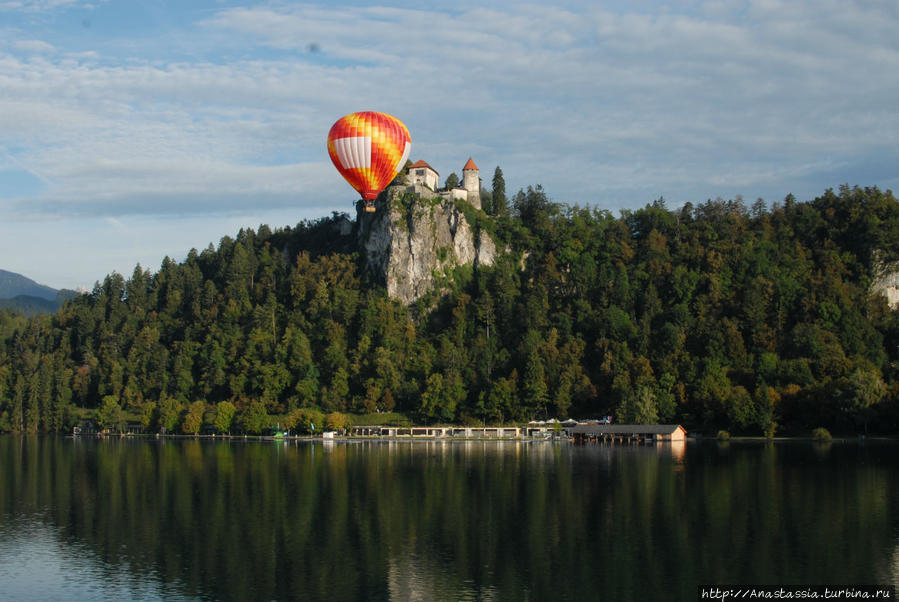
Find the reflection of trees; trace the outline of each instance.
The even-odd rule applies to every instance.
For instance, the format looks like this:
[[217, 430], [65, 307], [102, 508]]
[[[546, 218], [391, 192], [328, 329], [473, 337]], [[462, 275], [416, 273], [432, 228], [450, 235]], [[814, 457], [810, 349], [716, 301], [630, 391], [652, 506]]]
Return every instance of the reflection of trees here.
[[188, 594], [226, 598], [300, 598], [381, 599], [415, 593], [455, 598], [592, 598], [627, 599], [662, 590], [676, 598], [692, 598], [698, 582], [871, 583], [892, 581], [897, 520], [894, 447], [834, 445], [824, 454], [807, 444], [704, 446], [595, 446], [571, 447], [540, 443], [364, 443], [347, 445], [225, 444], [192, 440], [152, 441], [1, 437], [0, 446], [0, 521], [20, 513], [43, 513], [75, 541], [88, 542], [101, 560], [183, 585]]

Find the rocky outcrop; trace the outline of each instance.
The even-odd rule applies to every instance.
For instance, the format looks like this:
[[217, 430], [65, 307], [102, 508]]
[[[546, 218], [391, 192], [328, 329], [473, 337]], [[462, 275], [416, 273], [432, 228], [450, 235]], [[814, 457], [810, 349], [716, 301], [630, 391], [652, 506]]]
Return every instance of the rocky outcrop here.
[[899, 308], [899, 266], [896, 262], [888, 263], [877, 261], [875, 272], [875, 277], [871, 285], [871, 290], [879, 293], [885, 296], [888, 304], [891, 309], [895, 309]]
[[406, 194], [400, 189], [388, 189], [386, 200], [378, 201], [376, 213], [358, 213], [360, 247], [365, 255], [368, 269], [387, 286], [388, 295], [408, 305], [439, 286], [439, 282], [456, 266], [469, 265], [493, 265], [497, 252], [496, 245], [488, 233], [479, 229], [477, 233], [455, 201], [439, 198], [422, 198], [418, 195]]

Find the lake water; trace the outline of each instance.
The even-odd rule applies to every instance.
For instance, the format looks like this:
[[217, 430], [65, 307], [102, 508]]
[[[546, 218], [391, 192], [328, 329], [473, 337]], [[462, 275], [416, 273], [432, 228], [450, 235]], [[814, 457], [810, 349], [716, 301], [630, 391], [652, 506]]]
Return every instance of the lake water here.
[[191, 440], [93, 439], [1, 436], [0, 441], [0, 597], [14, 599], [96, 599], [569, 600], [696, 599], [697, 584], [891, 584], [899, 580], [899, 447], [892, 443], [707, 443], [579, 446], [547, 442], [215, 442]]

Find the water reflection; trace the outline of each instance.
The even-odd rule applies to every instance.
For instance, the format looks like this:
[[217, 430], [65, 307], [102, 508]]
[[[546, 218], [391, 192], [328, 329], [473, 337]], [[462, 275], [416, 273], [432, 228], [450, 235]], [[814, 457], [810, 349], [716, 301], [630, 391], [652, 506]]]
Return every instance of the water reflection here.
[[[196, 440], [112, 440], [0, 437], [0, 533], [6, 543], [38, 529], [33, 555], [60, 558], [39, 565], [38, 575], [89, 573], [102, 597], [298, 598], [311, 599], [586, 599], [694, 598], [696, 583], [887, 583], [896, 580], [898, 520], [895, 446], [834, 444], [825, 450], [806, 444], [745, 444], [571, 445], [546, 442], [440, 442], [215, 443]], [[6, 592], [15, 571], [0, 565], [0, 591]], [[88, 559], [103, 570], [81, 570], [71, 559]]]
[[833, 444], [831, 441], [819, 442], [821, 441], [816, 441], [812, 443], [812, 447], [816, 456], [817, 457], [822, 460], [826, 460], [829, 456]]
[[178, 582], [168, 583], [152, 572], [134, 570], [129, 563], [109, 564], [97, 558], [89, 546], [81, 541], [67, 541], [40, 516], [23, 517], [5, 524], [0, 529], [0, 576], [4, 600], [49, 600], [58, 599], [81, 600], [174, 600], [185, 599], [182, 586]]
[[682, 465], [686, 457], [686, 441], [673, 441], [666, 444], [660, 444], [658, 447], [663, 450], [666, 446], [670, 450], [671, 456], [677, 464]]

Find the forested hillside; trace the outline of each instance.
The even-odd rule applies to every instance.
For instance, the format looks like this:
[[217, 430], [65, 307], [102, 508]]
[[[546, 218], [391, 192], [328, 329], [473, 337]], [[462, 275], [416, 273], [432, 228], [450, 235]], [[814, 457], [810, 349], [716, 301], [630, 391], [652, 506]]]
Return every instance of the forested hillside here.
[[248, 429], [251, 414], [285, 415], [299, 408], [352, 412], [399, 410], [418, 422], [506, 422], [548, 417], [615, 415], [622, 422], [680, 422], [696, 432], [723, 428], [746, 434], [803, 434], [820, 425], [842, 433], [897, 431], [899, 317], [870, 286], [878, 269], [899, 258], [899, 205], [890, 192], [846, 187], [806, 203], [788, 198], [772, 206], [721, 200], [669, 210], [662, 201], [620, 215], [551, 203], [539, 186], [516, 194], [510, 215], [489, 216], [466, 207], [477, 227], [487, 229], [506, 250], [490, 268], [459, 267], [445, 284], [445, 296], [432, 295], [407, 308], [388, 298], [383, 287], [366, 276], [352, 236], [335, 236], [336, 216], [282, 230], [245, 230], [178, 263], [167, 259], [155, 274], [138, 267], [128, 278], [112, 273], [89, 294], [68, 301], [55, 315], [30, 318], [0, 311], [0, 430], [55, 431], [70, 428], [77, 408], [122, 408], [154, 429], [233, 407]]

